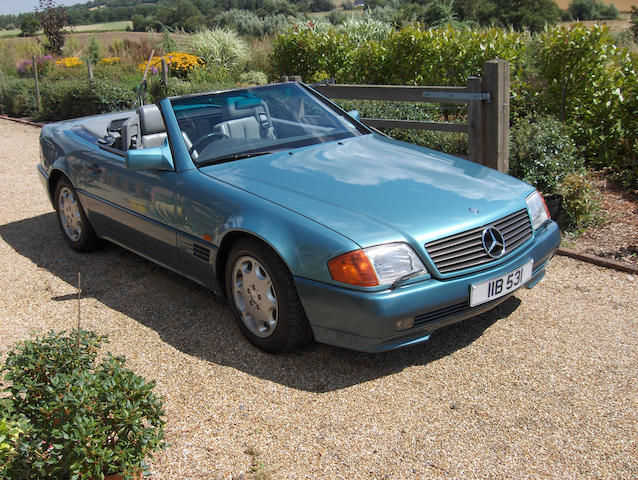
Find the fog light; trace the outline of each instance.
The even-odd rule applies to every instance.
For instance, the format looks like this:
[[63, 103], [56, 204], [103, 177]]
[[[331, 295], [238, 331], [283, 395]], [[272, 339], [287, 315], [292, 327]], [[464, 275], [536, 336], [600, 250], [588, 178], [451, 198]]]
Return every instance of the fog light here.
[[396, 321], [396, 330], [399, 331], [408, 329], [413, 327], [414, 323], [414, 317], [408, 317], [410, 318], [406, 318]]

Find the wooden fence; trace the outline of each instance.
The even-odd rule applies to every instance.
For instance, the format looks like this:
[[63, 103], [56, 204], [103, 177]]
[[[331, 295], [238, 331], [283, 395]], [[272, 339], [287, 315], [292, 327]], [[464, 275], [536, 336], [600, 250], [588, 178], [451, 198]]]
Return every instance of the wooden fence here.
[[460, 132], [468, 134], [468, 151], [470, 160], [504, 172], [508, 172], [509, 144], [509, 117], [510, 67], [508, 62], [503, 60], [495, 60], [485, 63], [482, 77], [470, 77], [464, 87], [436, 86], [349, 85], [318, 85], [313, 88], [330, 99], [398, 101], [410, 102], [468, 104], [468, 123], [432, 122], [368, 118], [361, 118], [362, 122], [372, 127], [379, 128], [427, 130], [447, 132]]

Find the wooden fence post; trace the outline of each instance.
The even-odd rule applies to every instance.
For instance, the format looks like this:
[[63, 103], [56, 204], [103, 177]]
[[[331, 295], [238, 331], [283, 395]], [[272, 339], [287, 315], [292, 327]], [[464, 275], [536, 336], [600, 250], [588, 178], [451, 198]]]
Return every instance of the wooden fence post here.
[[36, 99], [39, 113], [41, 110], [41, 101], [39, 84], [38, 77], [36, 58], [35, 55], [32, 55], [32, 61], [33, 71], [35, 83], [35, 87]]
[[88, 78], [90, 81], [93, 80], [93, 73], [92, 66], [90, 58], [87, 58], [86, 61], [88, 72]]
[[162, 57], [161, 60], [161, 67], [162, 69], [161, 74], [162, 78], [162, 82], [165, 87], [168, 85], [168, 65], [164, 57]]
[[[472, 162], [485, 165], [485, 102], [480, 100], [468, 101], [468, 157]], [[482, 92], [482, 79], [479, 77], [470, 77], [467, 81], [466, 85], [468, 92], [479, 94]]]
[[502, 60], [493, 60], [485, 63], [483, 75], [483, 87], [485, 91], [490, 93], [491, 101], [485, 104], [485, 160], [484, 164], [507, 174], [509, 167], [509, 158], [510, 84], [510, 67], [509, 62]]

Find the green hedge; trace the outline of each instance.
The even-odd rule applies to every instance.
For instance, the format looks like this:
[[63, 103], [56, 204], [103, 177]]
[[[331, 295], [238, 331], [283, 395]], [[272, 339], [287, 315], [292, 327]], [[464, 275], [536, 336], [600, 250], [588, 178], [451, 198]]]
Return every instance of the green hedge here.
[[36, 117], [42, 120], [54, 121], [109, 112], [125, 110], [133, 108], [135, 100], [135, 92], [131, 89], [127, 89], [104, 80], [84, 81], [66, 80], [44, 84], [42, 90], [42, 112]]
[[616, 47], [608, 28], [600, 25], [588, 26], [580, 24], [550, 28], [537, 35], [498, 28], [474, 30], [449, 27], [429, 30], [413, 25], [378, 36], [371, 35], [364, 41], [341, 28], [311, 24], [295, 25], [275, 39], [271, 62], [271, 77], [298, 74], [306, 81], [314, 81], [333, 76], [338, 83], [430, 85], [464, 85], [468, 77], [481, 75], [484, 63], [495, 58], [507, 59], [511, 64], [512, 91], [511, 110], [514, 121], [533, 113], [553, 115], [563, 121], [569, 128], [587, 164], [597, 169], [605, 169], [629, 187], [638, 188], [638, 115], [637, 58], [626, 49]]

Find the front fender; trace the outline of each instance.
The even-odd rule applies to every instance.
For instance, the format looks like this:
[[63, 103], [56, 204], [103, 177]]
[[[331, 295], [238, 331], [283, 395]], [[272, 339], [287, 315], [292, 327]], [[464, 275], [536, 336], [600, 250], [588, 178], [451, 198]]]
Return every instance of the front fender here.
[[217, 254], [224, 254], [228, 239], [240, 234], [251, 235], [261, 240], [272, 248], [284, 261], [293, 275], [323, 282], [334, 283], [329, 274], [327, 267], [328, 260], [342, 253], [360, 248], [357, 244], [348, 238], [316, 222], [273, 202], [211, 177], [201, 174], [197, 169], [180, 173], [179, 210], [183, 216], [182, 232], [190, 238], [200, 243], [205, 243], [212, 247], [214, 257], [210, 262], [217, 264]]

